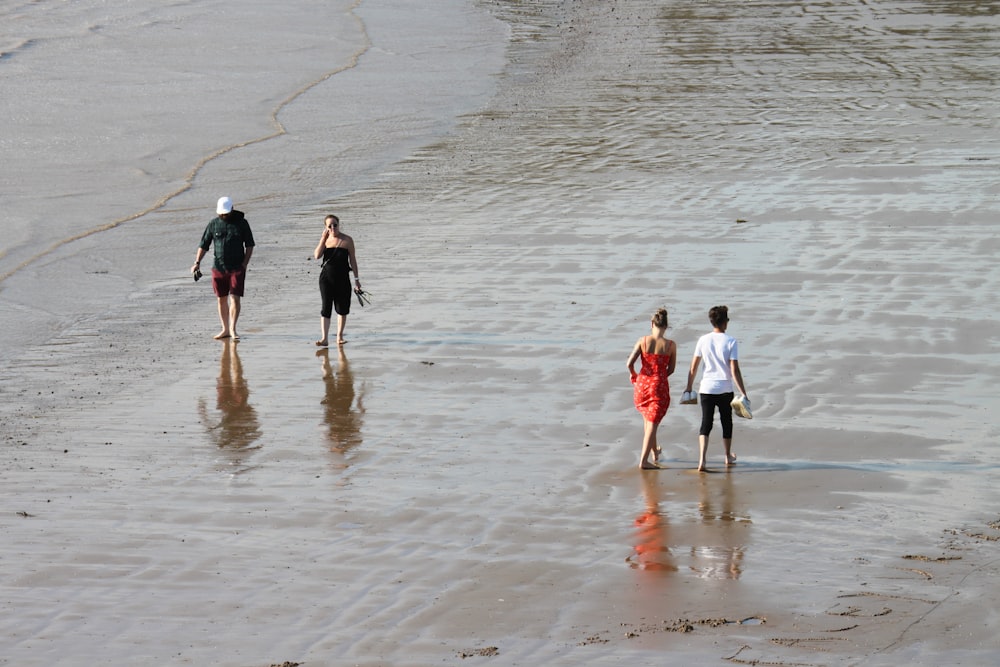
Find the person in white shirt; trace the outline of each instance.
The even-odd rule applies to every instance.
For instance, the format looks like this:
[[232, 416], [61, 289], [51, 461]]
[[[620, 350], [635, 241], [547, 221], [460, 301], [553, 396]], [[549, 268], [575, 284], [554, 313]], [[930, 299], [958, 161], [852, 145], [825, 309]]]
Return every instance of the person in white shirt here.
[[725, 332], [729, 323], [728, 306], [713, 306], [708, 313], [714, 331], [699, 338], [690, 367], [687, 381], [686, 392], [691, 392], [700, 363], [704, 360], [704, 369], [698, 391], [702, 412], [702, 419], [699, 434], [699, 471], [706, 472], [706, 457], [710, 433], [713, 426], [715, 411], [717, 407], [723, 432], [723, 441], [727, 467], [736, 463], [736, 457], [732, 452], [733, 423], [731, 402], [734, 398], [734, 390], [738, 390], [743, 396], [747, 395], [740, 370], [737, 340]]

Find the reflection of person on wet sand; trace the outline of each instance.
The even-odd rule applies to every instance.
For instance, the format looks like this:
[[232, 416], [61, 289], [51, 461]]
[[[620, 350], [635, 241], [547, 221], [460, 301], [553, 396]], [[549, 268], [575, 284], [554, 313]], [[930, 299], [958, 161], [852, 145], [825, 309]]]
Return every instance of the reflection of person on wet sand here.
[[676, 572], [678, 568], [668, 545], [668, 521], [659, 509], [660, 493], [658, 477], [650, 473], [643, 473], [642, 477], [645, 511], [635, 519], [636, 534], [635, 555], [628, 560], [633, 568], [642, 570]]
[[242, 365], [237, 349], [238, 345], [230, 339], [225, 339], [220, 359], [220, 369], [217, 384], [217, 408], [219, 412], [218, 420], [210, 419], [204, 399], [199, 401], [199, 414], [208, 431], [209, 435], [220, 448], [239, 450], [245, 450], [260, 438], [261, 433], [255, 410], [249, 403], [249, 389], [243, 375]]
[[339, 361], [336, 372], [330, 362], [329, 350], [324, 348], [316, 353], [322, 361], [325, 396], [322, 402], [324, 409], [324, 417], [328, 430], [331, 451], [343, 454], [361, 443], [361, 415], [364, 411], [362, 402], [363, 394], [356, 397], [353, 376], [343, 348], [339, 348]]
[[[700, 494], [699, 511], [702, 529], [695, 534], [701, 536], [691, 546], [691, 569], [700, 577], [706, 579], [739, 579], [742, 573], [744, 546], [748, 537], [747, 531], [752, 522], [748, 516], [737, 514], [733, 495], [733, 478], [729, 476], [711, 478], [711, 490], [708, 478], [702, 476], [700, 480]], [[713, 502], [712, 491], [717, 491], [721, 482], [721, 509]]]

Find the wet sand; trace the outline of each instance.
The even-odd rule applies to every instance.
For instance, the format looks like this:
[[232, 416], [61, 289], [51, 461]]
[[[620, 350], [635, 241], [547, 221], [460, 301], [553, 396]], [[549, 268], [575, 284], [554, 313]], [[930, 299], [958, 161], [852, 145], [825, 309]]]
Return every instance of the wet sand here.
[[[985, 102], [995, 94], [996, 37], [990, 17], [948, 2], [844, 7], [766, 3], [673, 4], [636, 2], [483, 4], [511, 33], [494, 96], [448, 129], [323, 200], [300, 203], [292, 187], [270, 200], [264, 191], [244, 206], [258, 237], [238, 343], [211, 341], [218, 325], [208, 287], [186, 276], [206, 207], [191, 193], [147, 218], [186, 220], [158, 233], [176, 269], [99, 308], [10, 353], [1, 375], [3, 468], [3, 664], [608, 665], [630, 662], [804, 665], [991, 664], [996, 662], [997, 524], [995, 391], [1000, 367], [995, 339], [982, 325], [1000, 276], [994, 265], [995, 119]], [[736, 423], [737, 466], [725, 471], [716, 431], [707, 475], [695, 473], [697, 408], [674, 404], [660, 428], [666, 471], [637, 470], [642, 430], [623, 362], [657, 306], [667, 305], [680, 351], [675, 395], [710, 305], [729, 303], [756, 418]], [[337, 211], [358, 246], [362, 277], [375, 303], [352, 311], [344, 348], [317, 352], [317, 265], [309, 260], [327, 210]], [[226, 156], [235, 169], [289, 160], [283, 147], [267, 143]], [[100, 246], [130, 247], [151, 228], [123, 225], [100, 236]], [[5, 305], [33, 296], [18, 275], [0, 284]], [[204, 174], [196, 191], [210, 203], [227, 180]], [[69, 246], [68, 265], [97, 251]], [[404, 53], [401, 42], [373, 39], [376, 48]], [[311, 178], [336, 180], [340, 170], [324, 165]]]

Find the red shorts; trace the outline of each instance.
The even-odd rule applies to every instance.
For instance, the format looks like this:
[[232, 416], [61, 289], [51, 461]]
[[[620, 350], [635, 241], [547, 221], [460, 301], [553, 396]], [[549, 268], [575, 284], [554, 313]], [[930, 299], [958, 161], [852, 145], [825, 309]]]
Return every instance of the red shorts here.
[[212, 283], [214, 292], [216, 296], [222, 298], [231, 295], [238, 297], [244, 296], [245, 273], [245, 269], [241, 269], [233, 272], [221, 272], [214, 268], [212, 270]]

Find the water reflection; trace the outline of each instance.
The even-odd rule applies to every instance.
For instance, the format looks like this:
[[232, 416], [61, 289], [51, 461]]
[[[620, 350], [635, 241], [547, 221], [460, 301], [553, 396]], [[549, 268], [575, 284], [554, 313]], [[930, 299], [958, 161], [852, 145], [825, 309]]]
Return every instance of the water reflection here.
[[216, 413], [210, 413], [204, 398], [199, 399], [198, 410], [201, 421], [214, 444], [230, 456], [232, 465], [245, 467], [246, 458], [260, 447], [254, 445], [261, 435], [261, 431], [256, 413], [249, 401], [250, 391], [244, 376], [237, 343], [228, 339], [222, 343], [217, 390]]
[[737, 512], [732, 474], [719, 475], [699, 475], [699, 512], [701, 520], [703, 538], [691, 544], [690, 549], [691, 562], [690, 569], [699, 577], [709, 579], [739, 579], [743, 571], [744, 545], [748, 536], [747, 529], [751, 523], [749, 516]]
[[633, 568], [650, 571], [659, 571], [676, 572], [678, 567], [669, 545], [669, 525], [667, 515], [660, 510], [660, 489], [658, 476], [650, 471], [641, 472], [645, 511], [635, 519], [636, 537], [633, 556], [628, 560]]
[[353, 374], [343, 348], [339, 346], [336, 370], [330, 360], [330, 352], [327, 348], [317, 351], [317, 355], [322, 361], [323, 377], [325, 388], [325, 395], [322, 404], [324, 408], [324, 420], [327, 426], [330, 451], [337, 454], [344, 455], [362, 442], [361, 430], [362, 416], [364, 412], [363, 399], [363, 391], [356, 393]]
[[665, 503], [661, 497], [668, 477], [652, 471], [640, 473], [644, 510], [634, 521], [635, 528], [633, 550], [627, 561], [632, 568], [646, 572], [691, 574], [701, 579], [738, 580], [743, 572], [745, 549], [752, 523], [749, 516], [739, 509], [733, 475], [698, 475], [692, 484], [685, 483], [671, 487], [671, 502]]

